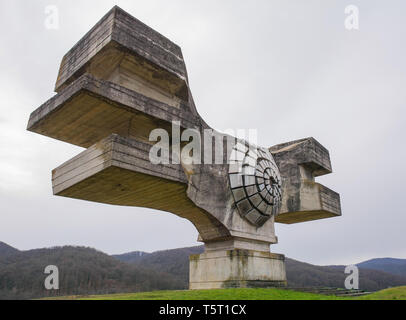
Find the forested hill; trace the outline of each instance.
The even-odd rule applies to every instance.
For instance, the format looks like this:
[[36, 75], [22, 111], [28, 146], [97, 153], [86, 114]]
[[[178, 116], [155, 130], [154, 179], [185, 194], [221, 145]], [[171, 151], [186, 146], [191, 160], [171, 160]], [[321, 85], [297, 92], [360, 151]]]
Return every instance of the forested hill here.
[[114, 257], [119, 260], [129, 262], [139, 266], [154, 270], [159, 270], [170, 274], [183, 282], [185, 287], [187, 287], [189, 276], [189, 256], [195, 254], [201, 254], [204, 250], [204, 246], [199, 246], [195, 247], [183, 248], [178, 249], [159, 251], [152, 253], [144, 253], [141, 255], [129, 253], [121, 255], [115, 255]]
[[[291, 259], [287, 259], [286, 264], [288, 281], [290, 286], [297, 287], [307, 287], [311, 286], [322, 287], [332, 287], [343, 288], [344, 286], [345, 279], [348, 275], [344, 274], [345, 266], [318, 266], [298, 261]], [[396, 275], [376, 270], [361, 268], [359, 270], [359, 281], [360, 289], [367, 291], [376, 291], [392, 287], [401, 286], [406, 285], [406, 277]]]
[[[183, 283], [172, 276], [156, 270], [149, 270], [142, 267], [125, 263], [103, 253], [90, 248], [78, 247], [57, 247], [59, 248], [41, 249], [18, 252], [14, 254], [9, 254], [0, 257], [0, 299], [26, 299], [44, 297], [56, 295], [80, 295], [145, 291], [169, 289], [167, 290], [183, 288]], [[44, 274], [45, 267], [49, 265], [59, 266], [60, 290], [56, 291], [48, 291], [44, 289], [44, 281], [47, 275]]]
[[379, 258], [381, 259], [374, 259], [363, 262], [358, 264], [358, 267], [382, 271], [393, 274], [402, 276], [406, 276], [406, 259], [383, 258]]
[[[127, 259], [132, 254], [118, 255], [113, 257], [125, 261], [131, 261], [134, 265], [145, 267], [151, 270], [160, 270], [170, 274], [181, 281], [187, 286], [189, 274], [189, 255], [202, 253], [205, 250], [203, 246], [161, 251], [148, 254], [144, 253], [140, 256], [139, 255], [130, 260]], [[346, 276], [344, 272], [345, 266], [318, 266], [302, 262], [287, 258], [286, 263], [287, 277], [289, 286], [294, 287], [332, 287], [343, 288]], [[360, 283], [361, 289], [368, 291], [375, 291], [396, 286], [406, 285], [406, 277], [401, 276], [378, 270], [373, 270], [362, 268], [360, 270]]]
[[[24, 251], [20, 251], [1, 242], [0, 247], [0, 299], [25, 299], [45, 297], [55, 295], [78, 295], [120, 293], [161, 290], [187, 289], [188, 285], [189, 261], [189, 255], [203, 253], [203, 246], [147, 253], [138, 251], [121, 255], [110, 256], [94, 249], [82, 247], [59, 247]], [[287, 259], [286, 264], [289, 285], [295, 287], [343, 287], [345, 278], [344, 267], [322, 267]], [[375, 270], [360, 269], [360, 280], [361, 290], [373, 291], [396, 286], [406, 285], [406, 277]], [[48, 291], [44, 289], [44, 281], [47, 276], [44, 271], [47, 265], [55, 265], [59, 267], [60, 291]]]
[[0, 241], [0, 258], [3, 257], [5, 257], [9, 255], [14, 254], [19, 252], [19, 250], [10, 246], [5, 243]]

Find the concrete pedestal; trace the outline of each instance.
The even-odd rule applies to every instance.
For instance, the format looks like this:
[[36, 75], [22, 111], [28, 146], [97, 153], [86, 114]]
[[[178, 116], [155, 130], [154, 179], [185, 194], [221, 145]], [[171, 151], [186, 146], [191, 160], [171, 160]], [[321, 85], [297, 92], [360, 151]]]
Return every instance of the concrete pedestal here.
[[192, 255], [190, 258], [190, 290], [205, 289], [244, 288], [265, 287], [282, 287], [287, 286], [285, 264], [285, 257], [282, 255], [264, 252], [249, 250], [237, 250], [217, 251], [209, 251], [199, 255]]

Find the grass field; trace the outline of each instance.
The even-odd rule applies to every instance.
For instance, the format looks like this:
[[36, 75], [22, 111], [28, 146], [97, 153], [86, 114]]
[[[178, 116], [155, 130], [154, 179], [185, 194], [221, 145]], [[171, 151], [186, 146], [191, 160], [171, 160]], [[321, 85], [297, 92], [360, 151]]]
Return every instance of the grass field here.
[[63, 297], [58, 299], [71, 300], [350, 300], [406, 300], [406, 287], [399, 287], [385, 290], [365, 296], [353, 298], [345, 297], [347, 298], [307, 293], [278, 289], [235, 289], [213, 290], [179, 291], [162, 291], [138, 293], [126, 294], [102, 295], [92, 296], [77, 296]]
[[402, 286], [404, 287], [400, 287], [392, 288], [384, 290], [364, 296], [357, 298], [360, 300], [406, 300], [406, 286]]

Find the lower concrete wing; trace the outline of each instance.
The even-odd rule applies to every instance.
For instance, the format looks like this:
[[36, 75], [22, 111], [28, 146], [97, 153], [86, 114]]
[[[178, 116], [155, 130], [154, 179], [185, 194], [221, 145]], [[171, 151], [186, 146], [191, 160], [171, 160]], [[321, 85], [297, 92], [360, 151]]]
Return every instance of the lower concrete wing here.
[[148, 158], [151, 145], [113, 134], [52, 171], [52, 177], [53, 191], [55, 195], [113, 205], [141, 207], [170, 212], [189, 220], [195, 225], [203, 239], [215, 239], [229, 236], [229, 232], [207, 212], [199, 208], [186, 195], [187, 180], [181, 165], [153, 165]]

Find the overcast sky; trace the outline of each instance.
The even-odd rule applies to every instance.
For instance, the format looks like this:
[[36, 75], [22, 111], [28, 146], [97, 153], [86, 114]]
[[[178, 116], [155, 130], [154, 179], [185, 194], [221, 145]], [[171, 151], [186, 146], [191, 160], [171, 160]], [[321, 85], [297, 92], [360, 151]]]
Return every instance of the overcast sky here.
[[[173, 215], [146, 209], [117, 207], [52, 196], [51, 171], [84, 149], [25, 131], [29, 114], [52, 96], [60, 61], [65, 53], [115, 4], [119, 6], [181, 46], [188, 70], [192, 92], [200, 114], [213, 127], [220, 130], [229, 128], [258, 129], [260, 145], [267, 146], [311, 136], [329, 149], [334, 173], [317, 180], [341, 194], [343, 217], [287, 226], [275, 225], [279, 241], [271, 250], [299, 260], [317, 264], [349, 264], [376, 257], [406, 258], [405, 164], [406, 40], [405, 1], [340, 0], [222, 1], [175, 1], [112, 1], [0, 0], [0, 174], [0, 240], [22, 250], [61, 245], [80, 245], [93, 247], [108, 253], [120, 253], [137, 250], [150, 251], [196, 245], [197, 233], [192, 224]], [[360, 29], [349, 31], [344, 26], [346, 5], [358, 5], [360, 17]], [[44, 27], [46, 5], [56, 5], [59, 10], [59, 30], [49, 30]]]

